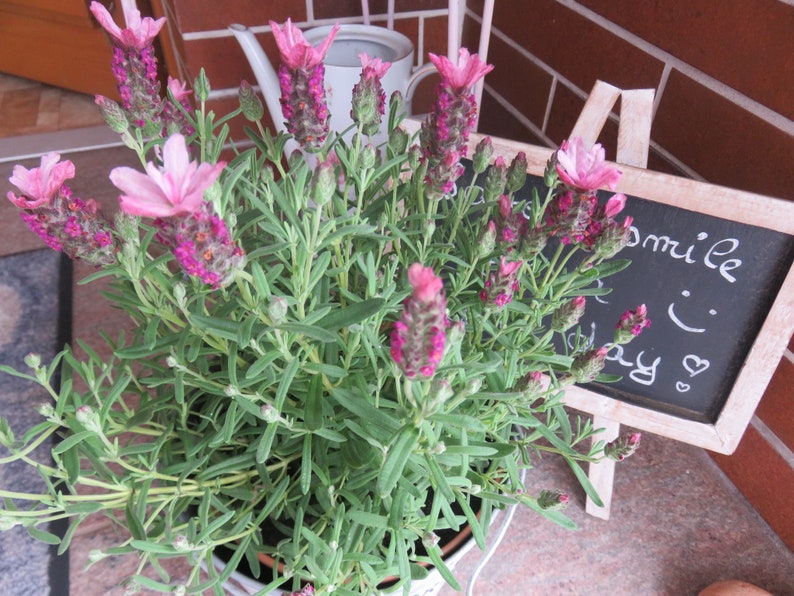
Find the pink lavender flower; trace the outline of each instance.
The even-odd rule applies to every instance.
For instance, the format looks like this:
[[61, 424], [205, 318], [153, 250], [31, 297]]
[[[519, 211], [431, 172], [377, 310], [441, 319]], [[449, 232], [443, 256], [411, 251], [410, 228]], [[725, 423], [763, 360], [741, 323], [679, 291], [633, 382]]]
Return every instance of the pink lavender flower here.
[[519, 290], [518, 274], [524, 261], [507, 261], [506, 257], [502, 257], [498, 270], [491, 273], [480, 294], [480, 299], [490, 305], [493, 305], [501, 309], [512, 300], [514, 293]]
[[623, 210], [626, 202], [626, 196], [619, 193], [612, 196], [605, 204], [596, 206], [589, 225], [586, 231], [584, 243], [586, 248], [592, 249], [597, 255], [603, 258], [610, 258], [627, 245], [630, 232], [629, 228], [633, 220], [631, 217], [626, 217], [622, 223], [615, 221], [615, 217]]
[[305, 39], [300, 29], [291, 23], [291, 19], [287, 19], [283, 29], [273, 21], [269, 21], [277, 45], [280, 51], [282, 59], [288, 68], [294, 70], [304, 69], [309, 70], [322, 63], [327, 52], [330, 47], [339, 28], [339, 24], [335, 24], [328, 36], [315, 48]]
[[446, 315], [446, 299], [443, 292], [443, 281], [436, 276], [431, 268], [415, 263], [408, 268], [408, 280], [414, 291], [404, 302], [402, 317], [395, 323], [391, 338], [390, 354], [394, 361], [407, 377], [412, 379], [418, 375], [427, 378], [432, 377], [443, 356], [446, 340], [446, 328], [450, 325]]
[[640, 335], [644, 329], [650, 327], [651, 321], [648, 317], [646, 304], [641, 304], [634, 310], [629, 310], [625, 311], [616, 325], [616, 329], [614, 337], [615, 343], [622, 344], [628, 343], [635, 337]]
[[637, 432], [619, 437], [613, 441], [606, 444], [604, 448], [604, 455], [610, 459], [620, 462], [631, 456], [638, 450], [641, 440], [641, 433]]
[[477, 55], [471, 55], [467, 49], [461, 47], [457, 66], [444, 56], [428, 55], [442, 77], [436, 89], [436, 100], [431, 112], [422, 124], [420, 138], [428, 168], [427, 180], [431, 196], [442, 196], [452, 191], [455, 180], [463, 173], [458, 164], [460, 157], [465, 157], [468, 135], [476, 120], [477, 109], [475, 97], [470, 91], [471, 86], [490, 71], [493, 67], [482, 62]]
[[555, 310], [552, 316], [551, 329], [563, 333], [578, 323], [585, 311], [586, 301], [584, 296], [578, 296], [565, 303]]
[[329, 35], [315, 49], [304, 37], [301, 31], [288, 19], [283, 28], [271, 20], [270, 25], [283, 62], [279, 72], [282, 112], [287, 122], [287, 128], [302, 146], [316, 147], [323, 143], [329, 131], [329, 114], [325, 97], [323, 60], [339, 28], [338, 24], [333, 27]]
[[381, 81], [392, 63], [384, 62], [379, 58], [371, 58], [364, 52], [359, 56], [362, 64], [362, 70], [359, 82], [353, 87], [351, 117], [354, 122], [361, 127], [362, 132], [367, 135], [373, 135], [377, 133], [380, 127], [381, 119], [385, 112], [386, 97]]
[[8, 199], [22, 210], [20, 216], [30, 229], [35, 233], [53, 250], [62, 251], [70, 257], [98, 265], [114, 263], [115, 259], [115, 249], [110, 223], [98, 215], [96, 203], [90, 199], [86, 201], [74, 196], [64, 181], [74, 177], [75, 171], [72, 161], [60, 162], [60, 154], [50, 153], [42, 157], [40, 167], [29, 170], [21, 166], [16, 166], [9, 180], [21, 191], [22, 195], [17, 197], [13, 192], [8, 192]]
[[605, 186], [613, 191], [621, 176], [620, 171], [607, 165], [605, 161], [605, 152], [601, 144], [595, 144], [588, 152], [585, 148], [584, 142], [581, 137], [576, 137], [563, 142], [556, 155], [556, 169], [561, 180], [567, 185], [580, 191], [592, 191]]
[[166, 128], [166, 132], [172, 134], [178, 132], [188, 135], [193, 134], [194, 129], [187, 116], [192, 112], [193, 108], [190, 102], [189, 97], [192, 92], [187, 88], [187, 84], [184, 82], [169, 76], [167, 85], [170, 96], [167, 101], [163, 101], [162, 112], [162, 119]]
[[124, 193], [120, 198], [121, 209], [128, 214], [150, 217], [169, 217], [189, 214], [195, 212], [203, 202], [204, 191], [216, 180], [225, 166], [225, 161], [213, 164], [190, 161], [184, 137], [178, 133], [168, 138], [163, 147], [163, 166], [159, 167], [151, 162], [146, 165], [146, 175], [128, 167], [117, 167], [111, 171], [110, 178], [114, 185]]
[[172, 250], [175, 257], [187, 274], [196, 277], [214, 289], [228, 285], [233, 279], [235, 274], [244, 264], [245, 253], [231, 238], [224, 221], [213, 212], [211, 203], [203, 201], [197, 210], [184, 217], [171, 217], [157, 218], [154, 223], [158, 229], [158, 239]]
[[91, 3], [90, 10], [103, 28], [109, 33], [114, 44], [112, 69], [122, 101], [122, 107], [129, 112], [129, 121], [141, 128], [151, 127], [150, 133], [160, 128], [160, 115], [163, 103], [159, 95], [160, 85], [156, 58], [152, 43], [165, 22], [165, 17], [155, 20], [148, 17], [142, 18], [133, 0], [123, 0], [122, 5], [128, 28], [122, 29], [116, 25], [107, 9], [97, 1]]
[[544, 214], [544, 222], [548, 229], [549, 235], [558, 236], [563, 244], [569, 244], [585, 241], [594, 211], [598, 203], [596, 195], [589, 193], [581, 193], [562, 188], [550, 202]]
[[489, 65], [481, 61], [478, 55], [471, 55], [467, 48], [460, 48], [458, 64], [453, 64], [446, 56], [438, 56], [431, 53], [429, 55], [431, 61], [436, 67], [443, 79], [444, 84], [451, 90], [459, 94], [468, 90], [480, 79], [493, 69], [493, 65]]
[[117, 26], [108, 10], [101, 3], [93, 1], [90, 6], [91, 11], [100, 24], [111, 36], [115, 44], [128, 49], [141, 50], [147, 46], [151, 45], [166, 21], [164, 17], [155, 20], [148, 17], [142, 18], [134, 0], [121, 0], [124, 16], [128, 27], [124, 30]]
[[307, 584], [301, 591], [295, 592], [290, 593], [290, 596], [313, 596], [315, 592], [313, 587], [311, 584]]
[[9, 181], [21, 191], [22, 196], [18, 197], [12, 192], [8, 191], [8, 199], [16, 206], [23, 209], [34, 209], [51, 202], [67, 179], [75, 178], [75, 168], [73, 162], [66, 160], [61, 163], [59, 153], [50, 152], [41, 158], [40, 167], [29, 170], [21, 165], [15, 166]]

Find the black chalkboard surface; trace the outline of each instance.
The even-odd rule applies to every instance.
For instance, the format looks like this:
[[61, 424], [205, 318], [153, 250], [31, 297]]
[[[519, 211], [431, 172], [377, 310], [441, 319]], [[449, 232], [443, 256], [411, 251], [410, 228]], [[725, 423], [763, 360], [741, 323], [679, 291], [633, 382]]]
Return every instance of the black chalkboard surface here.
[[618, 383], [589, 386], [594, 390], [628, 402], [698, 421], [714, 422], [720, 414], [752, 345], [794, 259], [794, 236], [759, 227], [710, 216], [629, 196], [624, 212], [634, 217], [629, 244], [618, 256], [632, 260], [632, 266], [604, 282], [614, 291], [602, 298], [590, 298], [582, 323], [584, 332], [593, 337], [594, 345], [602, 345], [611, 340], [615, 324], [624, 310], [645, 303], [652, 321], [651, 327], [629, 344], [610, 351], [605, 372], [622, 375]]
[[[616, 323], [624, 311], [645, 303], [653, 325], [627, 345], [610, 350], [604, 372], [623, 377], [615, 383], [585, 385], [591, 391], [639, 406], [694, 421], [712, 423], [717, 420], [769, 310], [794, 262], [794, 235], [689, 210], [629, 195], [619, 220], [628, 215], [633, 218], [630, 243], [615, 258], [630, 259], [632, 264], [603, 283], [611, 291], [606, 297], [588, 298], [586, 312], [579, 325], [595, 347], [611, 343]], [[524, 188], [515, 194], [516, 201], [531, 201], [533, 188], [542, 196], [546, 194], [542, 176], [529, 174]], [[466, 173], [463, 182], [471, 179], [470, 162], [465, 161]], [[614, 193], [600, 192], [601, 203]], [[556, 245], [552, 243], [547, 250], [552, 253]]]

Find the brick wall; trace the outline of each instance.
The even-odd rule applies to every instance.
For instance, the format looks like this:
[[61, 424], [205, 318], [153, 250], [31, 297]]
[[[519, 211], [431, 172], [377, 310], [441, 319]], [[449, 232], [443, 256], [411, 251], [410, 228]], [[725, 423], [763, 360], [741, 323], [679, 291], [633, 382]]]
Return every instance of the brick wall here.
[[[671, 0], [667, 2], [639, 2], [632, 0], [496, 0], [488, 59], [496, 68], [487, 76], [479, 128], [481, 132], [554, 147], [569, 134], [597, 78], [623, 89], [653, 88], [657, 91], [648, 168], [794, 201], [794, 68], [794, 5], [778, 0]], [[712, 456], [790, 548], [794, 549], [794, 517], [790, 513], [790, 498], [794, 490], [794, 344], [792, 340], [738, 450], [731, 456]], [[477, 48], [483, 0], [468, 0], [463, 39], [468, 47]], [[614, 160], [618, 124], [609, 121], [600, 140]]]
[[[487, 76], [479, 131], [550, 147], [558, 144], [571, 129], [595, 80], [600, 79], [624, 89], [651, 88], [657, 89], [649, 168], [763, 194], [794, 200], [794, 85], [794, 60], [790, 46], [794, 28], [794, 6], [781, 0], [670, 0], [664, 3], [627, 0], [496, 0], [489, 56], [496, 69]], [[237, 106], [236, 90], [241, 79], [255, 80], [234, 38], [225, 30], [230, 23], [252, 26], [269, 56], [277, 56], [267, 20], [282, 22], [289, 16], [300, 26], [362, 21], [360, 0], [225, 0], [220, 10], [217, 0], [152, 0], [155, 14], [169, 16], [170, 40], [164, 48], [171, 74], [190, 81], [204, 65], [214, 88], [210, 106], [222, 114]], [[792, 341], [736, 454], [713, 457], [783, 539], [794, 550], [794, 523], [787, 497], [794, 493], [794, 345]], [[427, 52], [446, 53], [446, 0], [396, 0], [395, 28], [415, 41], [419, 62]], [[468, 0], [464, 23], [464, 45], [477, 49], [483, 0]], [[618, 125], [611, 120], [600, 138], [613, 159]], [[386, 0], [370, 2], [373, 23], [385, 23]], [[419, 97], [417, 112], [426, 107]]]

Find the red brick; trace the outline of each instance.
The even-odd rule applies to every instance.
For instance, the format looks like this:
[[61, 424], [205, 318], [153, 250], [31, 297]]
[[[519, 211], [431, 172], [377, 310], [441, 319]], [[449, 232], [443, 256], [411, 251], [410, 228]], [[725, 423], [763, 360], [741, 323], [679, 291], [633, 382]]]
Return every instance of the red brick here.
[[794, 169], [790, 158], [794, 153], [794, 137], [785, 133], [678, 71], [673, 70], [663, 92], [653, 125], [652, 138], [662, 147], [709, 181], [721, 185], [794, 200]]
[[770, 429], [778, 437], [791, 449], [794, 450], [794, 364], [785, 357], [781, 361], [757, 409], [756, 414]]
[[791, 514], [791, 495], [794, 495], [794, 470], [761, 436], [755, 429], [749, 427], [736, 451], [732, 456], [709, 453], [719, 466], [789, 548], [794, 550], [794, 518]]
[[[554, 0], [538, 0], [528, 3], [524, 0], [503, 0], [496, 3], [493, 20], [496, 28], [520, 44], [541, 60], [550, 65], [582, 90], [589, 91], [598, 78], [623, 89], [652, 88], [658, 87], [663, 68], [662, 63], [626, 41], [575, 13]], [[523, 76], [521, 72], [516, 72], [517, 77]]]
[[[314, 15], [316, 19], [321, 19], [362, 16], [361, 0], [314, 0]], [[395, 0], [395, 13], [444, 9], [448, 7], [448, 2], [444, 0]], [[388, 5], [387, 0], [374, 0], [369, 3], [369, 15], [381, 15], [387, 13]]]
[[[558, 83], [554, 92], [554, 96], [546, 133], [556, 146], [569, 137], [578, 118], [584, 106], [584, 100], [572, 91], [560, 83]], [[605, 147], [607, 160], [614, 161], [616, 157], [617, 137], [617, 125], [612, 120], [607, 120], [597, 141]]]
[[794, 61], [792, 57], [792, 36], [794, 32], [794, 6], [778, 0], [700, 0], [696, 2], [638, 2], [634, 0], [578, 0], [583, 4], [654, 45], [789, 118], [794, 118], [794, 97], [791, 86], [780, 82], [794, 80]]
[[486, 91], [483, 95], [481, 114], [478, 129], [483, 134], [494, 136], [531, 144], [545, 146], [546, 143], [525, 126], [492, 97]]
[[218, 0], [162, 0], [164, 4], [171, 7], [171, 12], [178, 22], [178, 28], [182, 33], [226, 29], [230, 24], [237, 23], [249, 26], [267, 25], [269, 20], [284, 22], [289, 16], [294, 21], [306, 21], [305, 3], [292, 0], [225, 0], [220, 10]]
[[[487, 61], [496, 66], [486, 77], [486, 82], [522, 114], [540, 128], [543, 123], [552, 83], [552, 78], [550, 74], [543, 70], [499, 38], [492, 37], [488, 54]], [[518, 71], [521, 76], [515, 76]]]
[[[243, 78], [255, 85], [255, 78], [241, 47], [234, 37], [224, 37], [187, 41], [185, 43], [185, 61], [192, 80], [199, 72], [203, 66], [213, 89], [237, 88]], [[278, 68], [280, 58], [272, 36], [270, 33], [256, 36], [258, 40], [269, 57], [274, 68]]]

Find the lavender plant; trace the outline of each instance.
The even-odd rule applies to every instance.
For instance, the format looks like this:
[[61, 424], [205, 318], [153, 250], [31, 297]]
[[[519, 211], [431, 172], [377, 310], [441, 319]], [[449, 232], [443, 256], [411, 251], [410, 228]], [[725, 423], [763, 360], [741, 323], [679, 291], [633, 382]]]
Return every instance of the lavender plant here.
[[[321, 594], [373, 594], [391, 577], [391, 590], [403, 591], [432, 564], [456, 587], [460, 586], [443, 561], [437, 534], [468, 525], [482, 548], [494, 510], [519, 502], [562, 526], [573, 526], [561, 511], [569, 497], [551, 487], [540, 491], [523, 475], [543, 453], [566, 459], [589, 495], [599, 501], [580, 466], [607, 456], [620, 461], [637, 449], [639, 434], [609, 444], [589, 441], [597, 431], [564, 409], [565, 387], [599, 379], [609, 346], [592, 346], [579, 333], [573, 346], [555, 340], [576, 326], [589, 298], [608, 291], [595, 283], [628, 265], [611, 259], [626, 242], [631, 218], [615, 221], [626, 199], [619, 194], [600, 205], [595, 189], [616, 184], [620, 173], [605, 163], [603, 149], [572, 140], [553, 153], [546, 172], [547, 194], [517, 201], [526, 179], [526, 156], [493, 160], [490, 139], [478, 143], [471, 156], [473, 177], [460, 178], [476, 106], [470, 87], [492, 68], [462, 49], [458, 63], [431, 55], [441, 75], [436, 105], [416, 136], [401, 127], [401, 97], [391, 97], [387, 111], [379, 82], [389, 65], [366, 57], [350, 111], [359, 130], [349, 144], [328, 129], [321, 61], [334, 36], [312, 49], [292, 22], [272, 26], [284, 63], [280, 73], [284, 116], [291, 134], [272, 135], [261, 124], [262, 106], [247, 83], [240, 89], [240, 109], [219, 119], [204, 107], [210, 85], [202, 73], [193, 86], [193, 105], [183, 82], [171, 81], [164, 99], [158, 95], [151, 44], [162, 24], [127, 8], [128, 29], [118, 28], [100, 3], [90, 8], [111, 36], [122, 103], [97, 98], [109, 124], [138, 155], [145, 172], [116, 167], [109, 176], [120, 192], [120, 211], [112, 222], [68, 190], [75, 166], [53, 153], [38, 168], [14, 168], [10, 198], [32, 230], [54, 249], [99, 265], [97, 276], [112, 278], [111, 300], [128, 314], [135, 332], [112, 338], [113, 357], [104, 361], [89, 349], [81, 360], [69, 346], [47, 365], [31, 354], [28, 372], [2, 369], [42, 385], [53, 399], [39, 408], [44, 420], [17, 440], [7, 421], [0, 419], [0, 441], [8, 452], [0, 463], [24, 462], [47, 478], [48, 491], [37, 495], [2, 489], [1, 527], [20, 525], [66, 549], [75, 530], [91, 514], [107, 514], [121, 529], [119, 544], [92, 559], [135, 553], [141, 565], [127, 587], [181, 593], [223, 593], [221, 584], [243, 559], [258, 574], [260, 553], [277, 562], [267, 587]], [[616, 321], [615, 344], [628, 342], [650, 324], [643, 305]], [[227, 121], [240, 113], [251, 121], [249, 147], [229, 142]], [[61, 438], [48, 465], [31, 460], [31, 449], [53, 435]], [[183, 556], [191, 571], [170, 578], [158, 561]], [[41, 524], [66, 517], [72, 525], [62, 538], [45, 533]], [[367, 140], [385, 117], [389, 143], [376, 148]], [[224, 572], [217, 571], [211, 557], [222, 546], [232, 553]], [[283, 158], [288, 138], [299, 140], [302, 150]], [[151, 564], [160, 576], [143, 574]]]

